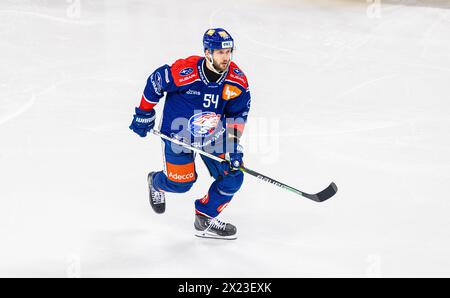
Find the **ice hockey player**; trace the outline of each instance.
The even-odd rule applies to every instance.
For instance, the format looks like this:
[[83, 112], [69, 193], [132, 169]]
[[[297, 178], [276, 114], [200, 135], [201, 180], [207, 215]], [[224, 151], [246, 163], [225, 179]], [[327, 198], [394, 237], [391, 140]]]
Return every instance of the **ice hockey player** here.
[[[195, 217], [194, 226], [197, 236], [206, 238], [229, 239], [237, 239], [237, 230], [234, 225], [220, 221], [217, 217], [228, 204], [243, 183], [243, 173], [238, 169], [243, 163], [242, 147], [239, 143], [247, 118], [250, 106], [250, 94], [246, 77], [243, 72], [232, 60], [234, 41], [230, 34], [222, 28], [215, 28], [206, 30], [203, 37], [204, 57], [194, 56], [178, 60], [170, 66], [165, 65], [155, 70], [149, 77], [141, 99], [140, 106], [135, 108], [135, 114], [130, 128], [141, 137], [145, 137], [155, 124], [155, 112], [154, 107], [166, 92], [166, 97], [159, 130], [164, 134], [190, 144], [195, 147], [220, 157], [225, 158], [227, 162], [220, 162], [201, 156], [214, 180], [205, 196], [195, 201]], [[182, 193], [189, 191], [197, 179], [194, 161], [195, 156], [193, 152], [163, 139], [164, 171], [152, 172], [148, 173], [148, 182], [151, 206], [156, 213], [164, 213], [166, 204], [165, 192]]]

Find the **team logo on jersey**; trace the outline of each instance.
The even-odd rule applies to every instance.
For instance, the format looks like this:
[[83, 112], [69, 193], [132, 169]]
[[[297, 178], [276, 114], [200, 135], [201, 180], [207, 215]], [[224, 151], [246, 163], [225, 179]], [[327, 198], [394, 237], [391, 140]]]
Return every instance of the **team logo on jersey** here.
[[220, 120], [221, 115], [213, 112], [204, 112], [193, 115], [189, 120], [188, 123], [189, 130], [191, 134], [195, 137], [205, 137], [211, 135], [215, 130]]
[[232, 85], [226, 84], [225, 84], [223, 89], [222, 96], [222, 97], [224, 100], [228, 100], [233, 99], [241, 95], [242, 91], [238, 88]]
[[190, 68], [185, 68], [179, 72], [179, 75], [182, 76], [186, 76], [192, 74], [194, 70], [193, 69], [193, 68], [188, 67]]
[[234, 71], [233, 72], [237, 75], [241, 77], [245, 75], [244, 74], [240, 69], [236, 68], [232, 70]]

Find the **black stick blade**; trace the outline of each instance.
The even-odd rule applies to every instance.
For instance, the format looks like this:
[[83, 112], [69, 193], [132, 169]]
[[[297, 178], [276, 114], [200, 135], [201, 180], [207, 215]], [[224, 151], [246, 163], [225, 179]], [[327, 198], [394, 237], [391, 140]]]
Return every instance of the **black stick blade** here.
[[313, 195], [304, 193], [304, 196], [314, 201], [318, 202], [322, 202], [327, 200], [336, 194], [337, 190], [338, 190], [337, 186], [333, 181], [327, 188], [318, 193]]

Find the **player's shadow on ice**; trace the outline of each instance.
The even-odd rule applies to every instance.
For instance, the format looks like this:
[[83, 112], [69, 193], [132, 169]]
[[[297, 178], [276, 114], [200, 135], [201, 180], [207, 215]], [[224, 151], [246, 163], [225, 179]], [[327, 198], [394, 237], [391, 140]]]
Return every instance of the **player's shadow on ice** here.
[[210, 250], [218, 248], [226, 249], [233, 241], [202, 239], [194, 236], [194, 230], [188, 228], [174, 231], [173, 226], [169, 228], [152, 227], [152, 229], [141, 229], [137, 230], [125, 229], [121, 231], [107, 231], [97, 232], [85, 249], [86, 254], [81, 257], [82, 269], [81, 275], [89, 277], [131, 277], [169, 277], [186, 275], [186, 266], [196, 266], [195, 262], [200, 259], [202, 254], [207, 254]]

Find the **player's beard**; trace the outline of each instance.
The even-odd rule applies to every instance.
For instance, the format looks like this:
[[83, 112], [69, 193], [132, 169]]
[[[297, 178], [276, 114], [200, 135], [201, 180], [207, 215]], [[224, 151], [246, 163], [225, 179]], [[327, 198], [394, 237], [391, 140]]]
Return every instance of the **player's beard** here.
[[213, 65], [215, 69], [221, 72], [222, 72], [226, 71], [229, 65], [229, 60], [228, 62], [218, 63], [215, 61], [213, 61]]

